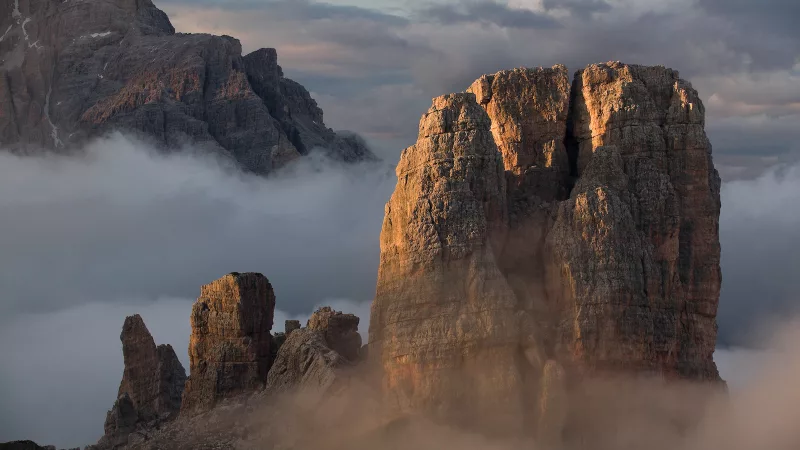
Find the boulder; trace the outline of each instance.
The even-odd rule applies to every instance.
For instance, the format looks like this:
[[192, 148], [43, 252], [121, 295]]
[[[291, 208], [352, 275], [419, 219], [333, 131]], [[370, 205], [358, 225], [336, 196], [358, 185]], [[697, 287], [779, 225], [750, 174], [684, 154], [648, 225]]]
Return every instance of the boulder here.
[[346, 314], [336, 311], [329, 307], [322, 307], [313, 313], [307, 324], [308, 329], [322, 332], [329, 347], [350, 361], [355, 361], [359, 359], [359, 355], [362, 344], [362, 340], [358, 330], [359, 318], [352, 314]]

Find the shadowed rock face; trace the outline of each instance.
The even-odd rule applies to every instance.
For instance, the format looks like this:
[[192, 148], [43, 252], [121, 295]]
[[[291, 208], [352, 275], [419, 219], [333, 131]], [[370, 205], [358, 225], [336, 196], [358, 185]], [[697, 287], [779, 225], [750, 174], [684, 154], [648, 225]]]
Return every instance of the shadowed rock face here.
[[703, 106], [693, 88], [671, 69], [606, 63], [577, 72], [571, 90], [563, 66], [546, 69], [518, 69], [482, 77], [466, 93], [438, 97], [422, 119], [418, 143], [404, 151], [397, 168], [398, 184], [387, 208], [381, 236], [381, 261], [371, 317], [369, 356], [382, 372], [385, 393], [403, 409], [423, 410], [433, 416], [472, 425], [487, 432], [533, 430], [542, 440], [556, 444], [569, 416], [565, 390], [588, 376], [604, 373], [651, 373], [688, 380], [720, 381], [712, 356], [716, 335], [715, 317], [720, 285], [718, 224], [719, 210], [719, 178], [713, 166], [709, 144], [704, 131]]
[[322, 307], [313, 313], [307, 324], [308, 329], [314, 330], [322, 332], [329, 347], [350, 361], [355, 361], [359, 359], [359, 354], [362, 344], [362, 340], [358, 330], [359, 318], [352, 314], [346, 314], [336, 311], [329, 307]]
[[128, 394], [139, 415], [143, 417], [154, 416], [176, 412], [180, 409], [182, 392], [186, 379], [185, 371], [170, 344], [156, 346], [140, 315], [126, 317], [120, 337], [122, 344], [125, 367], [118, 395]]
[[191, 320], [192, 332], [189, 346], [190, 374], [183, 397], [181, 412], [191, 413], [209, 409], [220, 399], [244, 392], [256, 390], [264, 386], [272, 362], [271, 353], [272, 337], [270, 333], [273, 323], [275, 296], [271, 285], [265, 276], [257, 273], [232, 273], [201, 288], [201, 295], [192, 308]]
[[14, 0], [0, 4], [0, 142], [0, 146], [19, 152], [36, 151], [42, 147], [65, 153], [90, 138], [116, 129], [135, 133], [167, 150], [187, 146], [218, 155], [248, 170], [262, 175], [320, 146], [336, 159], [352, 161], [374, 158], [361, 139], [350, 135], [338, 135], [323, 124], [322, 112], [303, 86], [284, 78], [274, 49], [261, 49], [243, 58], [239, 41], [229, 36], [176, 33], [167, 16], [148, 0], [87, 0], [83, 1], [39, 0]]
[[[508, 235], [502, 246], [496, 250], [502, 253], [498, 261], [505, 276], [521, 303], [521, 308], [531, 312], [534, 318], [543, 318], [545, 312], [541, 300], [545, 295], [545, 274], [543, 265], [546, 235], [555, 220], [558, 202], [568, 198], [570, 165], [565, 143], [570, 95], [570, 83], [566, 67], [559, 65], [550, 68], [520, 68], [482, 76], [467, 90], [476, 94], [476, 98], [486, 111], [491, 121], [492, 134], [503, 159], [507, 182]], [[544, 326], [547, 320], [541, 320], [540, 325]]]
[[156, 345], [140, 315], [126, 317], [120, 337], [122, 344], [124, 363], [124, 370], [118, 393], [118, 397], [108, 414], [104, 426], [105, 433], [95, 448], [99, 449], [112, 448], [125, 443], [129, 434], [142, 427], [175, 419], [180, 408], [182, 395], [187, 377], [184, 369], [170, 345]]

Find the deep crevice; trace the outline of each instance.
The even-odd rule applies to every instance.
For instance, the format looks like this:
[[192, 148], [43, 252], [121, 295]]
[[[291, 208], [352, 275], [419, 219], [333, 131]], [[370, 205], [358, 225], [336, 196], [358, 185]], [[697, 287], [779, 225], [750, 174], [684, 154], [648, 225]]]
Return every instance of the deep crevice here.
[[570, 91], [570, 97], [566, 125], [566, 131], [564, 139], [564, 145], [566, 150], [569, 163], [569, 174], [566, 181], [567, 195], [569, 197], [579, 177], [578, 168], [579, 144], [575, 134], [575, 121], [577, 96], [579, 88], [578, 80], [581, 72], [577, 72], [574, 77]]

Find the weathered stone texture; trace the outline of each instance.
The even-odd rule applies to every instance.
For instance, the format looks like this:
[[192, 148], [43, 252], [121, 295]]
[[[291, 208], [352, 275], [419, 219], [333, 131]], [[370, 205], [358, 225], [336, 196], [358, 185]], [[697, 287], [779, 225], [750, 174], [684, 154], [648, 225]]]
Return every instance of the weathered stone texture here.
[[301, 328], [301, 325], [299, 320], [286, 320], [285, 323], [285, 333], [287, 336], [290, 334], [294, 331]]
[[558, 221], [548, 239], [555, 259], [550, 273], [564, 320], [563, 352], [588, 369], [625, 368], [646, 370], [689, 379], [716, 380], [720, 379], [712, 357], [716, 339], [716, 315], [721, 282], [719, 233], [720, 179], [711, 159], [711, 147], [704, 131], [704, 108], [695, 90], [672, 69], [610, 63], [593, 65], [576, 73], [572, 123], [578, 168], [581, 176], [569, 200], [560, 207]]
[[128, 394], [139, 415], [143, 418], [176, 412], [180, 409], [182, 392], [186, 378], [185, 371], [171, 346], [167, 344], [156, 347], [154, 340], [139, 315], [126, 317], [120, 337], [123, 349], [124, 365], [123, 377], [119, 389], [118, 396]]
[[477, 100], [486, 110], [491, 120], [491, 130], [498, 148], [502, 155], [505, 168], [509, 173], [509, 193], [518, 195], [512, 199], [525, 201], [527, 196], [533, 196], [545, 202], [564, 199], [568, 192], [564, 181], [569, 173], [569, 163], [564, 144], [570, 93], [570, 83], [566, 67], [558, 65], [552, 68], [520, 69], [502, 71], [492, 75], [485, 75], [476, 81], [468, 90], [476, 95]]
[[186, 384], [181, 411], [189, 413], [210, 408], [220, 399], [264, 387], [272, 360], [271, 355], [272, 337], [270, 333], [273, 323], [275, 296], [271, 285], [265, 276], [257, 273], [232, 273], [201, 288], [201, 294], [192, 309], [191, 319], [192, 331], [189, 344], [190, 376]]
[[0, 146], [17, 152], [36, 151], [44, 147], [63, 153], [80, 146], [87, 139], [116, 129], [139, 135], [162, 149], [178, 149], [189, 145], [200, 151], [209, 151], [254, 173], [265, 174], [318, 147], [335, 158], [351, 161], [375, 158], [360, 139], [338, 134], [324, 126], [321, 111], [304, 87], [284, 77], [274, 49], [261, 49], [243, 58], [239, 41], [229, 36], [176, 33], [167, 16], [148, 0], [16, 0], [0, 4], [0, 29], [8, 30], [0, 44], [0, 123]]
[[346, 314], [336, 311], [329, 307], [322, 307], [313, 313], [307, 324], [307, 328], [313, 330], [322, 332], [329, 347], [350, 361], [355, 361], [359, 359], [359, 354], [362, 344], [362, 340], [358, 330], [359, 318], [352, 314]]
[[[435, 416], [500, 433], [522, 428], [523, 380], [518, 366], [520, 355], [520, 321], [516, 311], [518, 302], [497, 264], [497, 256], [504, 241], [507, 226], [505, 176], [502, 160], [492, 137], [489, 118], [470, 93], [439, 96], [422, 119], [417, 143], [404, 151], [397, 168], [398, 184], [387, 206], [381, 237], [381, 253], [377, 291], [371, 314], [369, 352], [383, 371], [387, 397], [404, 409], [421, 408]], [[475, 423], [476, 411], [483, 411], [481, 423]]]
[[156, 345], [141, 316], [133, 315], [125, 319], [120, 337], [122, 344], [124, 364], [123, 375], [118, 392], [118, 397], [110, 411], [108, 411], [104, 428], [105, 433], [96, 446], [97, 449], [113, 448], [126, 442], [130, 433], [150, 423], [162, 423], [175, 419], [180, 408], [183, 390], [187, 377], [184, 369], [170, 345]]
[[371, 318], [369, 356], [382, 372], [385, 392], [407, 410], [414, 409], [490, 432], [532, 430], [544, 441], [555, 442], [569, 417], [566, 390], [585, 376], [602, 373], [655, 373], [669, 378], [720, 381], [712, 356], [716, 334], [715, 318], [720, 286], [718, 221], [720, 186], [705, 133], [702, 104], [691, 86], [670, 69], [609, 63], [594, 65], [578, 72], [570, 90], [564, 68], [505, 71], [480, 78], [466, 93], [438, 97], [421, 122], [418, 144], [405, 150], [397, 167], [398, 185], [387, 206], [381, 237], [381, 260]]
[[303, 393], [303, 401], [310, 405], [317, 403], [327, 395], [331, 394], [340, 379], [340, 369], [349, 366], [348, 360], [328, 346], [323, 332], [316, 330], [306, 328], [293, 331], [285, 340], [268, 375], [267, 382], [267, 391], [271, 393], [279, 393], [293, 391]]
[[559, 65], [550, 68], [520, 68], [482, 76], [467, 89], [474, 94], [489, 116], [494, 140], [503, 158], [507, 181], [508, 234], [499, 259], [500, 267], [525, 309], [532, 312], [535, 319], [544, 317], [542, 301], [545, 297], [544, 251], [546, 235], [554, 220], [559, 202], [569, 197], [570, 164], [565, 147], [565, 142], [570, 96], [570, 83], [566, 67]]

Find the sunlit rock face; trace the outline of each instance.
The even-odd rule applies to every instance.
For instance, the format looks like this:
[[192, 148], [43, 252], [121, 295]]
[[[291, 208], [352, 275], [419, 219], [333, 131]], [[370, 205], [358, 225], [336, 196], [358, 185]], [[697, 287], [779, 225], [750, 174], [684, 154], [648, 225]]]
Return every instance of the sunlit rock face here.
[[[525, 381], [519, 369], [522, 326], [518, 311], [518, 301], [500, 269], [498, 260], [507, 232], [507, 205], [505, 173], [502, 158], [492, 137], [490, 116], [478, 105], [474, 94], [465, 93], [437, 97], [421, 121], [417, 143], [404, 151], [397, 169], [398, 185], [387, 206], [381, 236], [381, 254], [377, 291], [370, 322], [369, 357], [378, 358], [389, 399], [404, 409], [421, 408], [433, 415], [453, 419], [463, 425], [494, 429], [498, 432], [518, 431], [522, 428], [524, 398], [520, 397]], [[492, 411], [492, 415], [482, 418], [492, 423], [474, 423], [474, 411]]]
[[401, 411], [424, 411], [431, 416], [476, 427], [487, 432], [528, 431], [556, 441], [569, 416], [564, 392], [587, 376], [604, 373], [644, 373], [691, 380], [720, 381], [713, 359], [720, 282], [718, 225], [720, 185], [704, 130], [704, 110], [695, 90], [672, 69], [609, 63], [593, 65], [576, 73], [571, 87], [563, 65], [547, 69], [516, 69], [482, 77], [465, 93], [438, 97], [421, 121], [418, 143], [404, 151], [397, 168], [398, 184], [386, 208], [381, 238], [381, 260], [370, 328], [369, 356], [382, 375], [384, 390]]
[[552, 303], [557, 305], [562, 322], [559, 351], [587, 370], [630, 369], [650, 371], [673, 377], [703, 380], [720, 379], [712, 357], [717, 334], [716, 317], [721, 283], [719, 234], [720, 178], [712, 162], [711, 146], [704, 130], [704, 107], [695, 90], [672, 69], [608, 63], [589, 66], [576, 74], [571, 111], [571, 140], [580, 178], [568, 201], [561, 204], [556, 224], [548, 237], [551, 261], [548, 266]]

